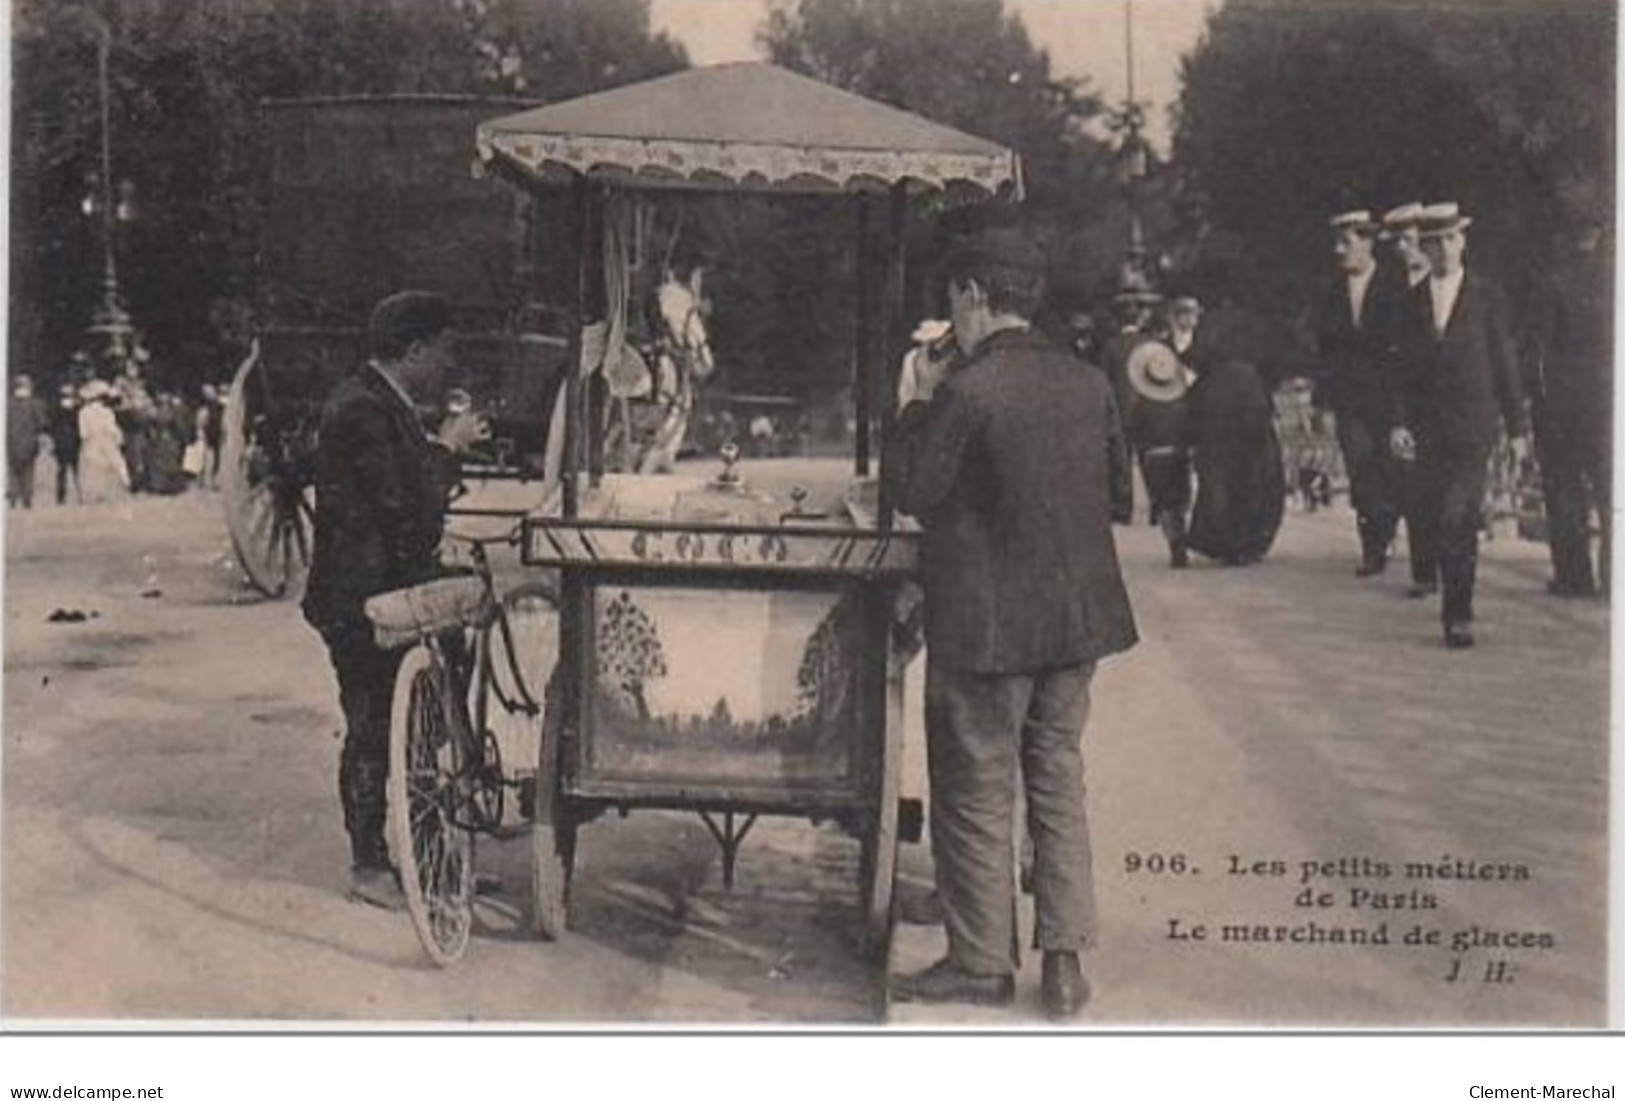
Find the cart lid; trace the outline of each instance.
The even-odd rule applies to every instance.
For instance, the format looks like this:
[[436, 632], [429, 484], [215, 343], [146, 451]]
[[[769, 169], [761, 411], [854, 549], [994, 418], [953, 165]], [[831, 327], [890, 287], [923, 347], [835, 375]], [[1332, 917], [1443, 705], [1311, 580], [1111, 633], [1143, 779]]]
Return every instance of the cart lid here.
[[559, 182], [581, 175], [632, 186], [762, 190], [812, 194], [883, 189], [902, 182], [912, 190], [968, 191], [980, 197], [1022, 195], [1019, 155], [1003, 146], [764, 62], [737, 62], [699, 68], [487, 121], [477, 128], [477, 148], [481, 163], [498, 163], [536, 182]]

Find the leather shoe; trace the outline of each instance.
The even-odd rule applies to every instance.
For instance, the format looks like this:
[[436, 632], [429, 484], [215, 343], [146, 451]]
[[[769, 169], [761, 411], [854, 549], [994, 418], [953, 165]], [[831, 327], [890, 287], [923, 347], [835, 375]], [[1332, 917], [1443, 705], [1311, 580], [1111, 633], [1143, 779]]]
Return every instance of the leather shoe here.
[[349, 899], [391, 911], [400, 911], [406, 909], [406, 900], [399, 883], [398, 873], [393, 868], [359, 865], [351, 867], [349, 887], [347, 894]]
[[1355, 572], [1356, 577], [1365, 578], [1384, 574], [1386, 567], [1386, 557], [1365, 558]]
[[1048, 951], [1043, 954], [1041, 977], [1041, 999], [1045, 1013], [1051, 1020], [1065, 1020], [1077, 1016], [1089, 1001], [1091, 990], [1082, 973], [1078, 953], [1070, 951]]
[[891, 982], [891, 998], [900, 1003], [919, 1003], [924, 1004], [961, 1003], [989, 1006], [1007, 1006], [1014, 1001], [1014, 977], [1010, 975], [980, 975], [966, 971], [946, 957], [921, 971], [910, 974], [893, 976]]
[[1439, 591], [1436, 583], [1415, 583], [1407, 591], [1407, 597], [1411, 599], [1422, 599], [1434, 596]]
[[1475, 644], [1475, 639], [1470, 628], [1464, 624], [1447, 624], [1444, 629], [1444, 644], [1448, 649], [1459, 650], [1472, 648]]

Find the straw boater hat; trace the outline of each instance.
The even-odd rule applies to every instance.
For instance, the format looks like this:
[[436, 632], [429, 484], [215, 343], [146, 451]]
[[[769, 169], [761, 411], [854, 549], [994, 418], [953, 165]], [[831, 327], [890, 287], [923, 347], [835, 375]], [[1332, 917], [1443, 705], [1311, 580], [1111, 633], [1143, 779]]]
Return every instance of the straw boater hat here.
[[928, 318], [921, 321], [911, 335], [911, 341], [920, 344], [935, 344], [944, 339], [951, 331], [951, 322], [947, 320], [934, 318]]
[[1127, 363], [1127, 373], [1130, 384], [1139, 395], [1153, 402], [1165, 403], [1175, 401], [1183, 397], [1187, 391], [1184, 367], [1172, 349], [1158, 341], [1145, 341], [1135, 347], [1130, 354]]
[[1333, 231], [1350, 230], [1369, 235], [1376, 232], [1380, 226], [1368, 209], [1356, 209], [1343, 212], [1333, 216], [1329, 221], [1329, 226]]
[[1458, 203], [1445, 202], [1430, 205], [1423, 208], [1418, 219], [1419, 232], [1422, 237], [1433, 237], [1464, 230], [1472, 223], [1473, 219], [1461, 214]]
[[1404, 229], [1419, 225], [1425, 208], [1420, 202], [1409, 202], [1393, 208], [1384, 213], [1381, 218], [1383, 235], [1390, 238], [1396, 236]]
[[84, 385], [80, 392], [81, 399], [87, 402], [108, 398], [115, 392], [108, 383], [100, 379], [93, 379]]

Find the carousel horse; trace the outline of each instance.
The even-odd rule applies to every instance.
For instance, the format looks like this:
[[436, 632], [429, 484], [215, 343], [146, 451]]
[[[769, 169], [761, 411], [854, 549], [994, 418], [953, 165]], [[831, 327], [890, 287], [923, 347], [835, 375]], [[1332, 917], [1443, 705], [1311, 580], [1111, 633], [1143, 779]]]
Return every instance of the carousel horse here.
[[621, 368], [641, 358], [643, 374], [629, 392], [611, 402], [606, 449], [611, 456], [618, 455], [627, 469], [642, 474], [671, 472], [687, 434], [698, 383], [709, 377], [715, 370], [699, 289], [700, 272], [698, 268], [686, 284], [667, 271], [654, 296], [656, 335], [640, 357], [623, 356]]

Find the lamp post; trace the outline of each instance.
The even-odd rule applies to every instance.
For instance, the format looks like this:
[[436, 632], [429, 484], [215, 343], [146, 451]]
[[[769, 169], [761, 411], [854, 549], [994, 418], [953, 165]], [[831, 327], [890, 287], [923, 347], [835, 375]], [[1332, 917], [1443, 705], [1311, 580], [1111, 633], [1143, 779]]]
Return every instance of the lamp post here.
[[1143, 109], [1135, 97], [1135, 87], [1132, 0], [1123, 0], [1126, 66], [1126, 101], [1115, 122], [1123, 135], [1118, 151], [1119, 163], [1125, 189], [1129, 223], [1129, 240], [1120, 282], [1124, 289], [1151, 289], [1152, 281], [1140, 212], [1140, 187], [1149, 170], [1149, 146], [1142, 134], [1144, 123]]
[[119, 187], [119, 199], [115, 202], [113, 176], [109, 67], [112, 44], [112, 29], [102, 16], [87, 8], [78, 8], [77, 13], [90, 24], [97, 36], [100, 119], [100, 187], [88, 193], [82, 205], [86, 214], [100, 213], [104, 256], [101, 299], [94, 311], [87, 332], [92, 338], [105, 341], [105, 356], [109, 362], [120, 367], [131, 352], [135, 331], [130, 316], [121, 304], [115, 256], [116, 222], [129, 219], [133, 188], [127, 181]]

